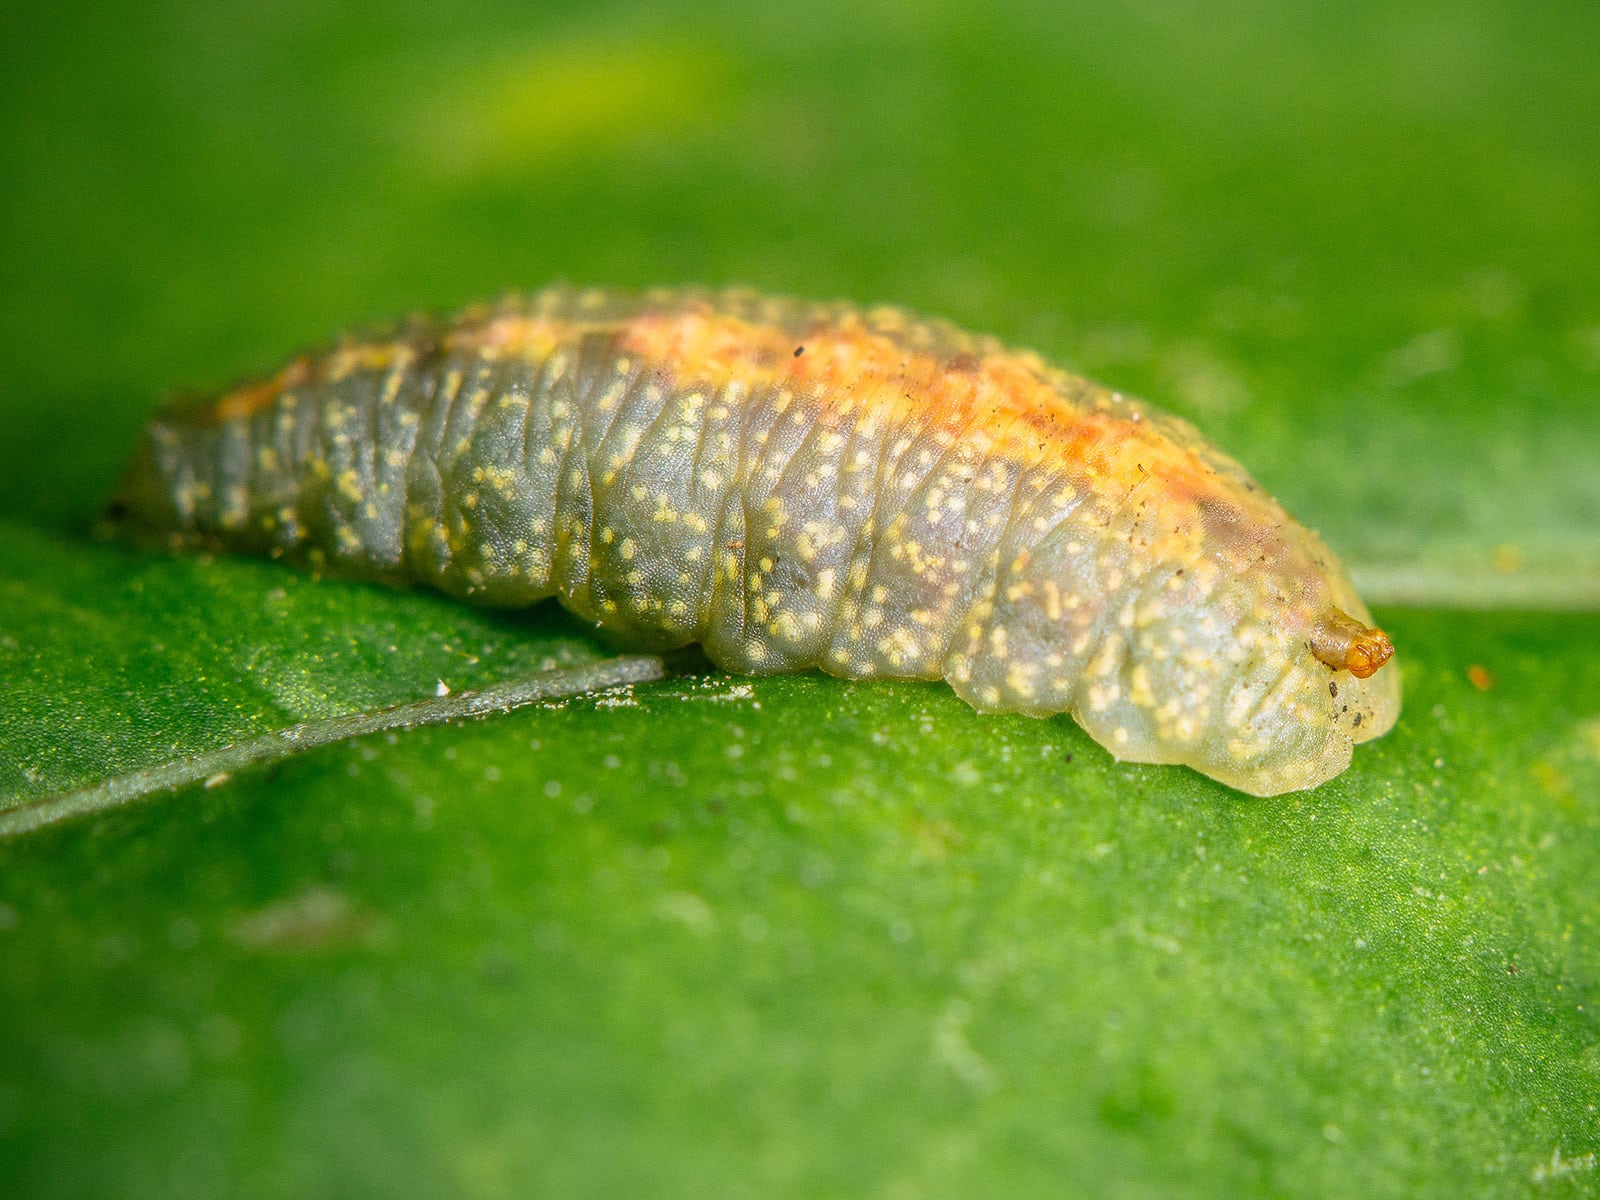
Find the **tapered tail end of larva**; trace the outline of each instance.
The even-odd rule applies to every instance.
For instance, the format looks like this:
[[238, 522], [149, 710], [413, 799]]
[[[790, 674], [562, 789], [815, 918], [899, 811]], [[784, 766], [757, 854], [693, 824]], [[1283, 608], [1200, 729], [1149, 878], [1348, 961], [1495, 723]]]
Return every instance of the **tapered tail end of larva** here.
[[109, 499], [101, 508], [98, 520], [98, 528], [108, 535], [113, 535], [120, 531], [130, 518], [130, 508], [128, 502], [119, 494]]
[[130, 525], [134, 522], [135, 514], [129, 486], [132, 469], [132, 465], [119, 482], [115, 490], [101, 506], [94, 522], [93, 529], [95, 536], [103, 540], [123, 539], [128, 536]]
[[111, 495], [102, 507], [95, 525], [95, 533], [102, 538], [141, 543], [165, 540], [165, 534], [177, 527], [177, 511], [171, 497], [167, 479], [158, 460], [151, 430], [147, 429]]
[[1312, 631], [1310, 646], [1313, 655], [1320, 661], [1336, 670], [1346, 670], [1359, 679], [1366, 679], [1383, 667], [1394, 655], [1394, 645], [1381, 629], [1367, 626], [1337, 609], [1333, 609]]

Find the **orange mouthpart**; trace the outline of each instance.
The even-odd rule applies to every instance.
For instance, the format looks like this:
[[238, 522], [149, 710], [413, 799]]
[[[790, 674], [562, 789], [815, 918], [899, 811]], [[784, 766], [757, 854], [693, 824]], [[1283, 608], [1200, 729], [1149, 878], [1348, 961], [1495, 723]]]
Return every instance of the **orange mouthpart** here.
[[1364, 679], [1371, 676], [1392, 658], [1395, 648], [1382, 629], [1368, 627], [1337, 609], [1332, 609], [1312, 632], [1309, 648], [1318, 660], [1335, 669], [1347, 670], [1356, 677]]
[[1372, 675], [1390, 660], [1394, 653], [1394, 647], [1385, 633], [1381, 629], [1373, 628], [1365, 631], [1353, 641], [1346, 652], [1343, 667], [1358, 678], [1366, 678]]

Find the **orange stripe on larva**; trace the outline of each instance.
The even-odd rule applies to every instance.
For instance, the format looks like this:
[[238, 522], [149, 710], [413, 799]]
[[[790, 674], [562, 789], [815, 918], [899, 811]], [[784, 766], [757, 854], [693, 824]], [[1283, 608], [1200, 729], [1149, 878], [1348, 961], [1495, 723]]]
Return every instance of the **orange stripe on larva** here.
[[301, 357], [293, 360], [274, 376], [268, 379], [242, 385], [223, 394], [205, 414], [211, 419], [218, 422], [240, 420], [270, 408], [284, 392], [305, 385], [312, 377], [311, 360]]

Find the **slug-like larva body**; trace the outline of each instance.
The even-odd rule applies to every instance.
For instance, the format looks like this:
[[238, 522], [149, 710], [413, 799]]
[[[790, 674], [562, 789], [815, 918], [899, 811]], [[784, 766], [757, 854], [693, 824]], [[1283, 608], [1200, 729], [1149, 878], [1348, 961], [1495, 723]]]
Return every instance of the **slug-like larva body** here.
[[639, 297], [558, 288], [468, 311], [447, 324], [417, 319], [378, 338], [352, 338], [209, 402], [168, 411], [152, 422], [114, 508], [139, 526], [169, 533], [174, 543], [272, 553], [339, 575], [430, 584], [486, 605], [522, 606], [549, 596], [633, 646], [664, 649], [699, 641], [718, 666], [745, 674], [818, 668], [846, 678], [944, 679], [978, 710], [1071, 715], [1118, 759], [1185, 764], [1248, 793], [1271, 794], [1317, 785], [1348, 765], [1352, 745], [1388, 731], [1400, 707], [1396, 671], [1377, 672], [1392, 652], [1329, 550], [1187, 424], [990, 340], [890, 310], [769, 300], [746, 292], [658, 292]]

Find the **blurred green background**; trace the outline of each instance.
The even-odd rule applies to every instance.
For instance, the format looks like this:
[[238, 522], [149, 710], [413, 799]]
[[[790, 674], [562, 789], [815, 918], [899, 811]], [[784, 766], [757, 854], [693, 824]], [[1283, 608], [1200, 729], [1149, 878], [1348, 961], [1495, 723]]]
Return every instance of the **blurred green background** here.
[[88, 527], [144, 417], [167, 389], [217, 386], [348, 325], [547, 283], [744, 283], [780, 293], [900, 303], [996, 334], [1189, 416], [1336, 546], [1400, 644], [1407, 715], [1343, 777], [1308, 795], [1249, 802], [1179, 769], [1119, 767], [1066, 722], [979, 719], [940, 687], [695, 677], [454, 728], [369, 740], [0, 846], [0, 1195], [1576, 1195], [1600, 1192], [1600, 929], [1600, 208], [1600, 7], [1431, 2], [1404, 5], [819, 3], [125, 5], [98, 1], [64, 10], [10, 5], [0, 29], [0, 809], [299, 721], [590, 659], [605, 650], [561, 613], [479, 614], [436, 598], [307, 580], [267, 563], [158, 559], [92, 540]]

